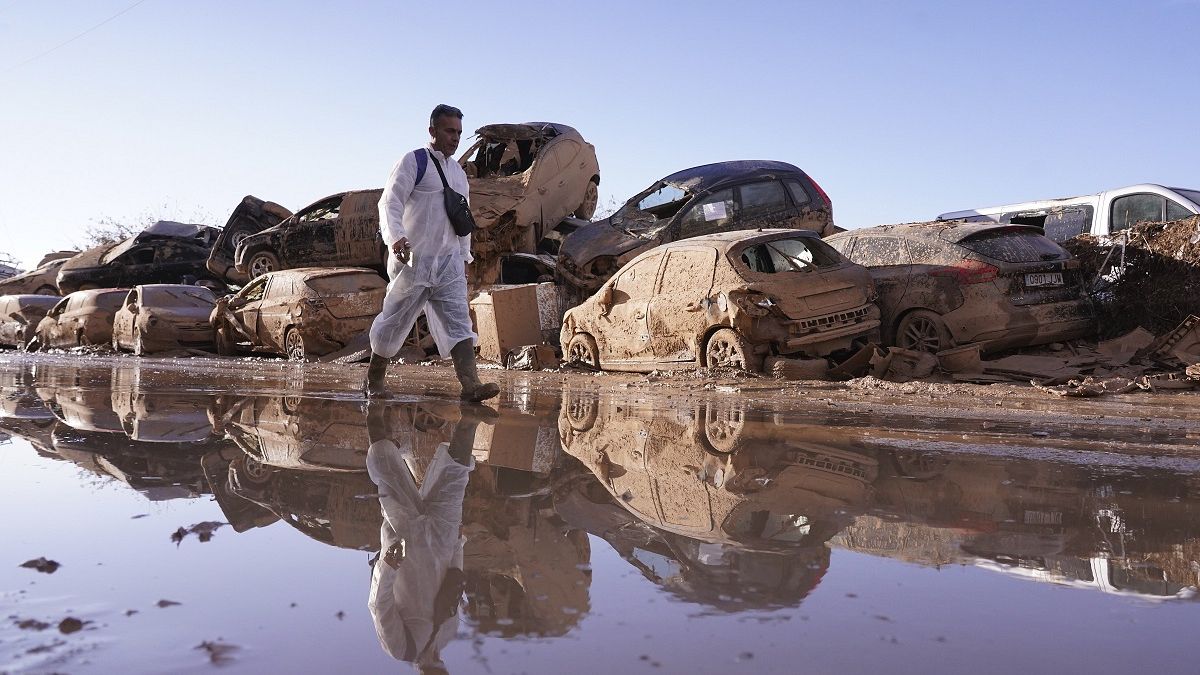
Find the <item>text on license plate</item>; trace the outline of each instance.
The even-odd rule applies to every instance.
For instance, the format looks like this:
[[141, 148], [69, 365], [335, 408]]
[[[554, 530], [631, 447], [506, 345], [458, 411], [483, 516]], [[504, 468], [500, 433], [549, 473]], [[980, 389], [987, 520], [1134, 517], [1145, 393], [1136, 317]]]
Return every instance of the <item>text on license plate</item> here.
[[1025, 275], [1025, 285], [1028, 287], [1054, 286], [1060, 286], [1064, 284], [1063, 274], [1059, 272], [1051, 273], [1031, 273]]

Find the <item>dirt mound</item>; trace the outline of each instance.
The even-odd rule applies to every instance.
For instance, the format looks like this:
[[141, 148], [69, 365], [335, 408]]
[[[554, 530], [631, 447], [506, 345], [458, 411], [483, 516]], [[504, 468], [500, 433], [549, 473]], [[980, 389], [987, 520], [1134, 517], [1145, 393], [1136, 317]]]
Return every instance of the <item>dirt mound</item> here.
[[1080, 260], [1085, 278], [1098, 281], [1096, 296], [1100, 338], [1106, 338], [1122, 334], [1140, 326], [1158, 335], [1169, 331], [1191, 314], [1200, 315], [1200, 216], [1166, 223], [1143, 223], [1112, 237], [1115, 243], [1111, 246], [1090, 235], [1080, 235], [1062, 245]]

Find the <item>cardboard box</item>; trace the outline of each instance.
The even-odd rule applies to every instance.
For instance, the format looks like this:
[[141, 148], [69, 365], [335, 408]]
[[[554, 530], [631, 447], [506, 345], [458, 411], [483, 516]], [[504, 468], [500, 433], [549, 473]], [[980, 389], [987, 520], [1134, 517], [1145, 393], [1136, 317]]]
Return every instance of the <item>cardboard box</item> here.
[[479, 340], [479, 354], [481, 358], [501, 363], [505, 354], [513, 348], [526, 345], [536, 345], [542, 342], [537, 284], [493, 286], [481, 292], [470, 303], [472, 317]]
[[552, 469], [560, 447], [557, 427], [546, 426], [542, 417], [533, 415], [502, 415], [492, 424], [480, 424], [477, 429], [472, 453], [476, 460], [492, 465], [539, 473], [547, 473]]

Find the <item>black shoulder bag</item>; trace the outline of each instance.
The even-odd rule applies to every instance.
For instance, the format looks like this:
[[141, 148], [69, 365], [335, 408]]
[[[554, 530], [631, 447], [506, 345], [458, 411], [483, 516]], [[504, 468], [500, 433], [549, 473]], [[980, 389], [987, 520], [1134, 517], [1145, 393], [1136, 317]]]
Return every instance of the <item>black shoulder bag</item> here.
[[453, 230], [457, 236], [468, 236], [472, 234], [476, 227], [467, 199], [449, 187], [446, 177], [439, 161], [427, 150], [428, 156], [433, 162], [441, 179], [444, 190], [444, 202], [446, 211]]

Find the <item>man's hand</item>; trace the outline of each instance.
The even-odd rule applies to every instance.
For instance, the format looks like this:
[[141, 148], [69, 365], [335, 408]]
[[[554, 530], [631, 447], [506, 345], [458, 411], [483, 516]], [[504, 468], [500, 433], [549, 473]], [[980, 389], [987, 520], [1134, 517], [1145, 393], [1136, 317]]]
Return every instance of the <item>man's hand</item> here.
[[407, 263], [411, 253], [411, 245], [406, 237], [401, 236], [397, 241], [393, 243], [392, 248], [393, 253], [400, 262]]

